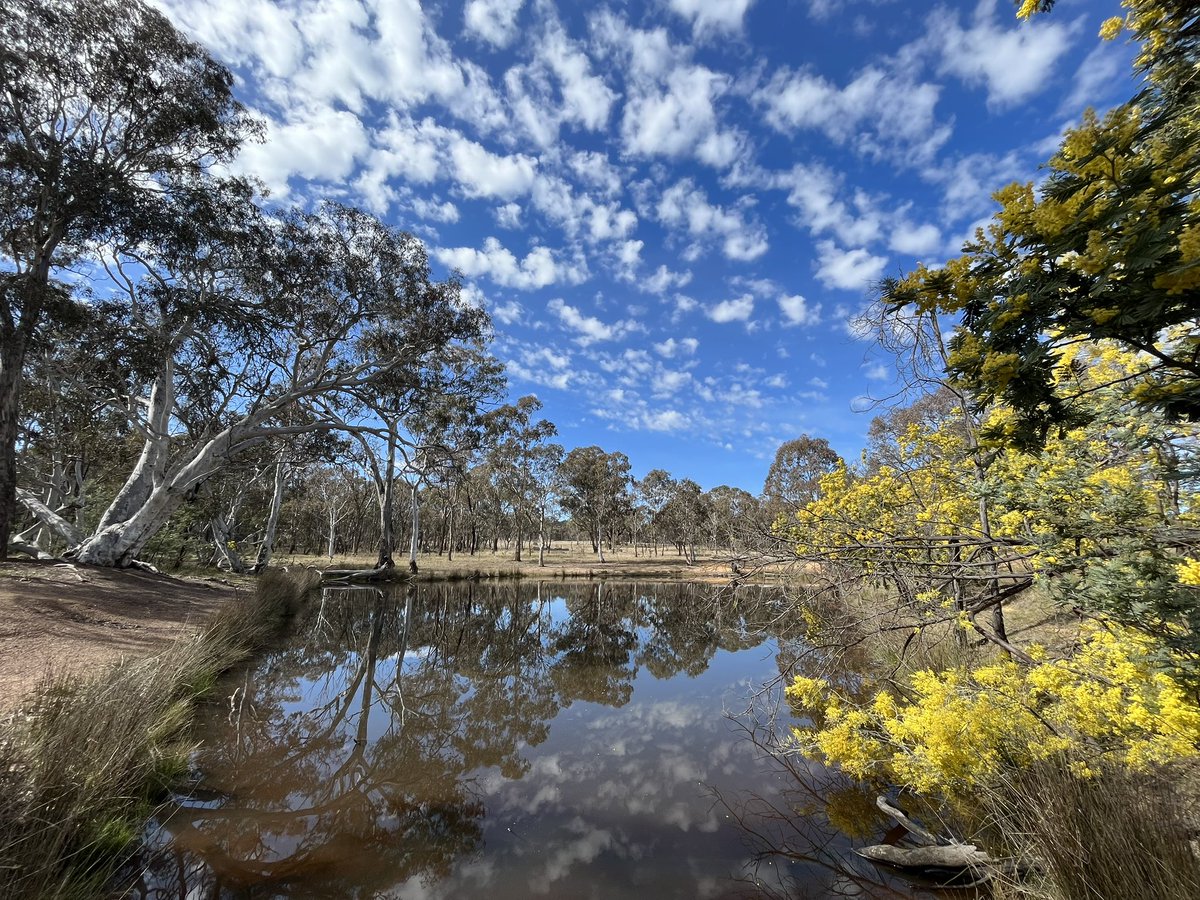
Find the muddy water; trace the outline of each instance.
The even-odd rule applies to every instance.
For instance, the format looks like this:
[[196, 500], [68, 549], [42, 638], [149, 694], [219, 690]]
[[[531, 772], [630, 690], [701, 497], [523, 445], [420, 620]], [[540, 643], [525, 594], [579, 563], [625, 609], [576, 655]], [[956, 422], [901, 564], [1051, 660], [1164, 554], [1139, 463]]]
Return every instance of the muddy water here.
[[688, 898], [747, 896], [897, 896], [886, 879], [849, 853], [852, 841], [885, 830], [857, 789], [809, 766], [786, 772], [749, 739], [741, 715], [752, 702], [764, 709], [762, 689], [803, 651], [802, 632], [774, 590], [685, 584], [426, 584], [392, 589], [327, 589], [305, 608], [287, 641], [230, 680], [202, 726], [198, 783], [172, 815], [151, 823], [132, 895], [145, 898], [587, 897]]

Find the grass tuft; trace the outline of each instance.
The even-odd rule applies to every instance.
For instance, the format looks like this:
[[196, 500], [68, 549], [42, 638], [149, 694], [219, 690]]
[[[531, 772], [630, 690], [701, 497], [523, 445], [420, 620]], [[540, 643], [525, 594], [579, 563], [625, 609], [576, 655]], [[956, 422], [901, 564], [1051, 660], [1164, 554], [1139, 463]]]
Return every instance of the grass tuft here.
[[1079, 778], [1061, 761], [1051, 761], [1014, 773], [1004, 785], [989, 796], [987, 804], [999, 829], [1009, 841], [1020, 841], [1012, 850], [1034, 874], [1019, 884], [1009, 884], [996, 893], [998, 897], [1044, 898], [1048, 900], [1098, 900], [1102, 898], [1171, 898], [1200, 897], [1200, 862], [1189, 840], [1182, 801], [1167, 779], [1110, 769], [1095, 777]]
[[89, 678], [49, 677], [28, 701], [22, 713], [0, 729], [0, 896], [8, 898], [67, 898], [96, 896], [128, 855], [144, 821], [172, 784], [185, 774], [192, 745], [189, 733], [196, 699], [212, 689], [218, 677], [271, 639], [308, 591], [319, 583], [319, 574], [303, 569], [295, 571], [269, 570], [259, 577], [253, 597], [234, 600], [221, 609], [199, 635], [180, 641], [150, 659], [124, 661]]

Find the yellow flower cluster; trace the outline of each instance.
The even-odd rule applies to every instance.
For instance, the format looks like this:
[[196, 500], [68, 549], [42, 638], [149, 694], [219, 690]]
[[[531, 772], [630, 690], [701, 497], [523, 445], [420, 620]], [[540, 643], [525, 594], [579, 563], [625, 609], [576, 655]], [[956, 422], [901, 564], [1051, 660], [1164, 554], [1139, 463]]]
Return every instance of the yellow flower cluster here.
[[1179, 582], [1186, 585], [1193, 586], [1200, 586], [1200, 560], [1188, 558], [1176, 565], [1176, 571]]
[[1006, 768], [1065, 753], [1079, 776], [1092, 775], [1103, 758], [1136, 770], [1195, 754], [1200, 748], [1200, 709], [1177, 682], [1155, 665], [1157, 646], [1147, 635], [1119, 626], [1094, 627], [1086, 631], [1081, 650], [1068, 660], [1048, 660], [1040, 649], [1035, 652], [1036, 664], [1027, 668], [1008, 661], [969, 670], [956, 668], [942, 673], [918, 672], [911, 677], [906, 700], [881, 690], [869, 702], [857, 703], [839, 695], [820, 679], [796, 678], [786, 692], [795, 709], [809, 716], [814, 725], [793, 729], [798, 750], [816, 761], [837, 765], [855, 778], [880, 777], [920, 792], [960, 793], [993, 779]]

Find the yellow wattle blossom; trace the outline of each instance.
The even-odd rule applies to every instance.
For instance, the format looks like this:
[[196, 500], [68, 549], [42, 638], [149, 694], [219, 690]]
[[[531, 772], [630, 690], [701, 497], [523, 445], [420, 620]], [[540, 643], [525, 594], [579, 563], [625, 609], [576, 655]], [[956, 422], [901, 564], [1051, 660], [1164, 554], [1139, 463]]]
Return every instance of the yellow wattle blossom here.
[[1200, 560], [1188, 558], [1184, 560], [1175, 566], [1178, 579], [1181, 584], [1200, 587]]
[[1111, 17], [1103, 22], [1099, 31], [1100, 38], [1107, 41], [1115, 39], [1124, 30], [1125, 22], [1122, 17]]
[[807, 756], [837, 766], [857, 778], [882, 777], [920, 792], [936, 791], [951, 794], [973, 788], [999, 775], [1005, 766], [1020, 765], [1066, 753], [1078, 775], [1094, 773], [1103, 758], [1137, 770], [1196, 754], [1200, 746], [1200, 707], [1173, 678], [1157, 667], [1155, 641], [1146, 635], [1128, 628], [1096, 626], [1087, 629], [1080, 650], [1068, 660], [1047, 660], [1044, 649], [1034, 649], [1035, 665], [1026, 668], [1009, 661], [975, 668], [913, 674], [908, 687], [909, 700], [882, 690], [867, 703], [855, 704], [818, 679], [797, 678], [786, 692], [789, 700], [809, 714], [816, 724], [793, 729], [797, 748]]

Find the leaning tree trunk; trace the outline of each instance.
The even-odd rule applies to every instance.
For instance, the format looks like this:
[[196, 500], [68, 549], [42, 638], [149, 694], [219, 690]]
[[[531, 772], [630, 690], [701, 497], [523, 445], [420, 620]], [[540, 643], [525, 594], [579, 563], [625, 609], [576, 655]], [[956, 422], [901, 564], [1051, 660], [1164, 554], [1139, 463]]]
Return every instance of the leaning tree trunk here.
[[254, 571], [260, 572], [268, 566], [273, 555], [273, 551], [288, 472], [288, 468], [283, 461], [277, 461], [276, 466], [272, 497], [264, 532], [263, 542], [260, 547]]
[[389, 474], [384, 483], [380, 488], [379, 501], [380, 525], [380, 535], [376, 565], [377, 569], [389, 569], [395, 566], [393, 554], [394, 542], [393, 509], [393, 480]]
[[410, 542], [409, 569], [412, 574], [417, 574], [418, 570], [417, 557], [419, 542], [420, 516], [419, 497], [419, 482], [413, 482], [411, 489], [411, 498], [412, 516]]
[[539, 523], [538, 540], [539, 544], [538, 561], [539, 567], [544, 567], [545, 541], [544, 531], [545, 513], [544, 507], [539, 507]]
[[131, 473], [100, 518], [96, 531], [101, 531], [127, 520], [143, 505], [163, 476], [170, 439], [169, 432], [169, 419], [174, 406], [173, 359], [167, 358], [151, 389], [145, 426], [146, 434], [139, 457]]
[[600, 562], [603, 563], [606, 561], [604, 556], [603, 541], [603, 527], [601, 522], [597, 522], [596, 539], [595, 541]]
[[20, 330], [6, 328], [0, 343], [0, 559], [7, 558], [15, 511], [17, 490], [16, 446], [19, 421], [21, 379], [26, 349], [26, 338]]

